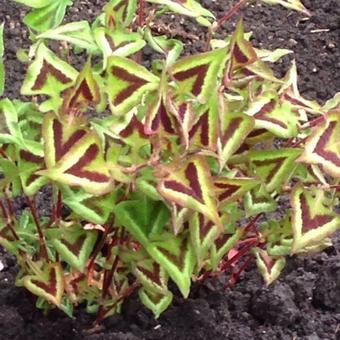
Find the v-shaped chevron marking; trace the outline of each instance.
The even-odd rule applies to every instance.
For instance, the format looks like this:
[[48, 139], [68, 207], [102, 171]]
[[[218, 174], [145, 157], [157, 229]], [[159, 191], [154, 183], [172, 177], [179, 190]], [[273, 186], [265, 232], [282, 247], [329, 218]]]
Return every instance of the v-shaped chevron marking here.
[[198, 97], [199, 100], [203, 102], [207, 102], [213, 92], [217, 79], [221, 74], [227, 57], [227, 53], [226, 49], [216, 49], [216, 50], [194, 56], [185, 57], [174, 64], [171, 69], [171, 75], [179, 87], [178, 92], [181, 95], [187, 95], [191, 93], [194, 96]]
[[340, 179], [340, 109], [328, 113], [325, 122], [313, 128], [313, 131], [311, 135], [307, 140], [304, 152], [298, 160], [299, 161], [311, 164], [319, 164], [328, 174]]
[[222, 231], [223, 227], [217, 210], [216, 199], [212, 179], [209, 168], [203, 157], [193, 157], [183, 164], [180, 164], [175, 171], [169, 169], [169, 174], [167, 177], [160, 181], [158, 188], [163, 197], [183, 207], [192, 209], [201, 213], [209, 219], [211, 219]]
[[333, 211], [330, 207], [326, 205], [326, 199], [325, 191], [321, 189], [305, 190], [302, 185], [297, 185], [293, 190], [291, 196], [291, 203], [293, 210], [292, 219], [291, 221], [293, 229], [293, 238], [292, 253], [297, 252], [307, 246], [311, 246], [319, 244], [323, 242], [325, 238], [340, 228], [340, 216]]
[[107, 76], [107, 86], [106, 91], [109, 97], [109, 101], [112, 113], [119, 115], [123, 114], [133, 109], [136, 105], [140, 104], [143, 97], [148, 91], [156, 90], [159, 85], [159, 78], [155, 76], [145, 68], [142, 66], [129, 59], [116, 56], [112, 56], [108, 59]]
[[111, 190], [113, 182], [107, 165], [104, 159], [104, 155], [99, 137], [94, 132], [84, 128], [79, 128], [77, 122], [70, 124], [61, 123], [55, 115], [52, 113], [45, 115], [43, 125], [43, 136], [45, 144], [45, 161], [47, 169], [36, 173], [46, 176], [55, 181], [63, 183], [72, 186], [80, 186], [85, 190], [93, 194], [104, 194]]
[[58, 306], [61, 304], [61, 301], [64, 290], [64, 285], [63, 272], [61, 267], [59, 263], [54, 263], [49, 266], [47, 273], [44, 273], [44, 277], [40, 277], [35, 275], [25, 276], [23, 282], [24, 286], [31, 292], [36, 295], [44, 298], [48, 301]]

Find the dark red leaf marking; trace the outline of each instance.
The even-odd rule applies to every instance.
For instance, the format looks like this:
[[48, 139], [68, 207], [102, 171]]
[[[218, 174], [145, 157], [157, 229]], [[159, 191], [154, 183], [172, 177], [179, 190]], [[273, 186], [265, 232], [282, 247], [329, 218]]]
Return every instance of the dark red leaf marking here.
[[178, 72], [174, 74], [173, 75], [174, 78], [179, 81], [183, 81], [190, 78], [195, 77], [196, 77], [191, 91], [193, 95], [197, 96], [201, 93], [204, 82], [207, 72], [209, 68], [209, 65], [205, 64], [204, 64], [192, 68], [188, 70]]
[[199, 128], [200, 128], [200, 140], [202, 145], [207, 147], [208, 145], [209, 147], [209, 124], [208, 120], [209, 116], [208, 117], [208, 112], [203, 113], [201, 116], [194, 126], [192, 128], [189, 133], [189, 138], [192, 139], [195, 135]]
[[281, 127], [285, 129], [287, 128], [287, 125], [285, 123], [278, 119], [268, 116], [274, 109], [276, 104], [275, 100], [271, 100], [271, 101], [263, 106], [260, 111], [254, 115], [255, 118], [260, 120], [267, 121], [280, 126]]
[[184, 262], [186, 250], [187, 250], [185, 241], [183, 242], [180, 247], [180, 251], [178, 256], [175, 255], [171, 253], [171, 252], [164, 248], [160, 247], [157, 248], [161, 253], [169, 259], [169, 261], [176, 265], [176, 267], [180, 269], [181, 270], [185, 269], [184, 268], [185, 263]]
[[137, 269], [141, 272], [148, 278], [152, 281], [156, 283], [157, 285], [162, 286], [162, 284], [160, 276], [160, 268], [159, 264], [153, 263], [153, 270], [151, 271], [141, 266], [137, 266]]
[[39, 156], [37, 156], [28, 151], [24, 150], [21, 150], [20, 153], [20, 158], [28, 162], [39, 164], [41, 164], [44, 160], [44, 158]]
[[32, 283], [43, 290], [49, 294], [53, 296], [56, 296], [57, 290], [57, 284], [55, 268], [50, 270], [49, 278], [49, 282], [47, 283], [35, 279], [31, 280]]
[[112, 38], [107, 34], [105, 34], [105, 38], [109, 44], [111, 50], [114, 51], [115, 51], [116, 47]]
[[315, 229], [324, 225], [328, 223], [332, 220], [332, 217], [327, 215], [317, 215], [311, 219], [310, 208], [305, 197], [302, 192], [299, 197], [302, 213], [302, 230], [303, 232], [307, 232], [313, 229]]
[[199, 217], [199, 231], [200, 239], [202, 242], [212, 228], [214, 227], [214, 223], [211, 221], [209, 221], [205, 223], [205, 220], [202, 214], [200, 214]]
[[73, 243], [71, 243], [64, 239], [60, 239], [60, 242], [66, 246], [74, 255], [79, 256], [81, 250], [86, 239], [86, 236], [87, 235], [83, 234]]
[[275, 263], [274, 262], [266, 253], [260, 253], [260, 256], [265, 265], [268, 272], [270, 274]]
[[250, 134], [246, 137], [251, 138], [257, 137], [268, 132], [266, 129], [256, 129], [249, 133]]
[[278, 157], [278, 158], [266, 160], [257, 160], [253, 161], [253, 164], [260, 167], [263, 166], [274, 165], [270, 172], [268, 174], [265, 180], [270, 179], [272, 179], [278, 170], [279, 170], [283, 163], [286, 159], [286, 157]]
[[64, 74], [46, 61], [44, 59], [43, 64], [43, 65], [38, 76], [37, 77], [35, 82], [32, 88], [33, 91], [39, 90], [43, 87], [47, 79], [48, 74], [52, 75], [54, 77], [61, 82], [61, 83], [66, 84], [72, 81], [72, 79], [71, 79]]
[[175, 132], [172, 122], [169, 116], [168, 115], [166, 108], [162, 100], [158, 109], [158, 111], [155, 117], [152, 122], [151, 127], [152, 131], [156, 132], [159, 128], [162, 122], [162, 126], [163, 126], [165, 131], [171, 134], [174, 134]]
[[197, 169], [194, 163], [189, 163], [185, 171], [185, 175], [188, 180], [190, 184], [190, 186], [195, 193], [195, 196], [199, 198], [201, 200], [203, 200], [202, 191], [199, 180]]
[[98, 172], [85, 170], [84, 169], [85, 166], [95, 159], [99, 151], [99, 147], [95, 144], [92, 144], [86, 151], [83, 156], [79, 159], [77, 163], [67, 170], [66, 172], [80, 178], [85, 178], [91, 181], [100, 183], [104, 183], [109, 181], [110, 179], [105, 175]]
[[222, 248], [228, 241], [230, 239], [231, 235], [227, 234], [224, 234], [222, 235], [215, 240], [215, 245], [217, 249], [218, 250]]
[[78, 101], [81, 94], [85, 99], [86, 101], [91, 102], [95, 99], [94, 98], [92, 94], [86, 79], [84, 79], [79, 86], [72, 97], [69, 103], [69, 108], [71, 108], [75, 107], [78, 103]]
[[79, 130], [75, 131], [67, 141], [63, 144], [63, 127], [61, 123], [56, 119], [53, 122], [54, 143], [55, 145], [55, 157], [56, 161], [58, 161], [70, 150], [72, 146], [76, 143], [84, 136], [85, 136], [86, 132], [85, 130]]
[[120, 104], [130, 96], [136, 91], [143, 86], [149, 82], [132, 74], [128, 72], [124, 69], [120, 67], [116, 66], [112, 66], [111, 71], [112, 75], [123, 80], [124, 81], [130, 83], [127, 87], [120, 92], [116, 97], [113, 104], [117, 106]]
[[285, 100], [290, 102], [291, 104], [300, 106], [305, 107], [306, 107], [308, 106], [301, 101], [296, 98], [295, 98], [288, 93], [285, 93], [282, 98]]
[[221, 182], [216, 182], [215, 185], [218, 189], [223, 189], [223, 191], [218, 197], [219, 200], [222, 201], [230, 197], [241, 188], [237, 185], [228, 184]]
[[316, 153], [325, 159], [332, 162], [334, 164], [338, 167], [340, 167], [340, 159], [338, 154], [334, 152], [326, 150], [325, 147], [327, 146], [327, 142], [328, 142], [332, 135], [333, 131], [336, 127], [336, 122], [333, 121], [329, 123], [329, 125], [320, 138], [314, 150], [315, 154]]
[[144, 124], [141, 123], [135, 115], [134, 115], [131, 120], [130, 122], [125, 129], [120, 132], [120, 136], [123, 138], [126, 138], [133, 134], [134, 131], [138, 131], [139, 136], [146, 139], [148, 138], [144, 131]]
[[240, 48], [237, 43], [234, 45], [233, 54], [236, 60], [239, 64], [244, 64], [248, 63], [250, 59], [244, 54]]
[[233, 119], [232, 120], [228, 127], [224, 133], [221, 139], [222, 143], [225, 144], [231, 138], [232, 138], [235, 132], [238, 129], [242, 122], [242, 118], [238, 117]]
[[169, 180], [164, 182], [164, 187], [168, 189], [182, 193], [193, 197], [198, 200], [200, 200], [195, 193], [191, 188], [189, 188], [181, 183], [177, 182], [174, 180]]

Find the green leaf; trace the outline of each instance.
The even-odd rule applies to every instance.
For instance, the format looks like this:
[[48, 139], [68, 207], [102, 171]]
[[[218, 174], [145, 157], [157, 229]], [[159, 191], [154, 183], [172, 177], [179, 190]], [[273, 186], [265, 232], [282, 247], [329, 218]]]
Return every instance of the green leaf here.
[[47, 239], [54, 247], [61, 257], [64, 262], [68, 263], [72, 267], [80, 271], [80, 272], [84, 272], [85, 266], [92, 252], [96, 242], [97, 238], [97, 231], [85, 231], [82, 226], [74, 225], [66, 227], [61, 230], [60, 228], [56, 229], [49, 229], [46, 233]]
[[258, 248], [254, 248], [253, 251], [255, 253], [256, 261], [257, 266], [259, 270], [267, 285], [269, 285], [278, 278], [282, 271], [284, 267], [286, 262], [284, 257], [272, 258], [271, 258], [265, 250]]
[[98, 51], [98, 48], [94, 40], [90, 26], [87, 21], [79, 21], [65, 24], [56, 28], [45, 31], [37, 36], [36, 39], [47, 39], [52, 40], [65, 41], [79, 48], [86, 49], [90, 54]]
[[45, 7], [49, 5], [55, 1], [56, 0], [12, 0], [14, 1], [21, 4], [25, 5], [32, 8], [40, 8]]
[[30, 28], [37, 32], [43, 32], [56, 27], [63, 21], [65, 15], [66, 9], [68, 6], [72, 5], [72, 1], [68, 0], [54, 0], [44, 7], [34, 9], [34, 10], [29, 13], [24, 17], [23, 22]]
[[156, 319], [168, 308], [171, 303], [173, 299], [173, 294], [169, 291], [165, 294], [157, 293], [150, 291], [147, 290], [143, 288], [140, 288], [138, 294], [139, 292], [139, 297], [141, 301], [146, 307], [152, 311]]

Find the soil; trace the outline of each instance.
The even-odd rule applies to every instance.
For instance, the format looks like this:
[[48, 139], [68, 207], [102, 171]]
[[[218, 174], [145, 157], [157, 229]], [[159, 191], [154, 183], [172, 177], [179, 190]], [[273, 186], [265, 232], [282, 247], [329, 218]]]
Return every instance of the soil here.
[[[334, 238], [334, 245], [317, 256], [302, 258], [290, 258], [284, 272], [278, 280], [269, 287], [265, 287], [253, 264], [242, 276], [240, 281], [235, 287], [226, 290], [212, 282], [195, 287], [189, 299], [176, 298], [174, 303], [157, 321], [133, 296], [124, 304], [122, 314], [107, 319], [100, 332], [91, 335], [88, 331], [95, 317], [85, 313], [81, 307], [76, 311], [74, 320], [58, 311], [53, 311], [46, 316], [35, 308], [35, 300], [30, 294], [14, 285], [17, 269], [13, 257], [0, 250], [0, 340], [23, 339], [29, 340], [42, 339], [130, 340], [147, 339], [181, 340], [230, 339], [240, 340], [259, 339], [290, 339], [317, 340], [340, 339], [340, 235]], [[254, 31], [253, 40], [257, 46], [270, 49], [281, 47], [293, 49], [299, 72], [299, 89], [306, 98], [318, 100], [321, 104], [340, 90], [340, 0], [304, 0], [304, 5], [313, 13], [311, 18], [277, 7], [269, 7], [256, 3], [243, 11], [246, 29]], [[28, 46], [28, 33], [20, 23], [26, 9], [5, 0], [0, 0], [0, 22], [5, 21], [6, 26], [5, 43], [6, 49], [7, 89], [5, 95], [12, 98], [17, 97], [25, 68], [16, 58], [18, 48]], [[194, 28], [191, 20], [175, 20], [171, 16], [162, 24], [177, 38], [185, 40], [187, 44], [185, 54], [203, 50], [204, 31]], [[105, 0], [75, 0], [73, 8], [68, 11], [67, 20], [91, 19], [97, 14]], [[202, 3], [220, 17], [233, 1], [227, 0], [203, 0]], [[47, 205], [49, 194], [47, 190], [40, 194], [40, 212], [48, 214]], [[276, 65], [276, 72], [281, 75], [289, 66], [292, 54]], [[231, 32], [236, 21], [229, 21], [223, 29], [223, 33]], [[19, 200], [15, 203], [18, 211], [25, 208], [25, 204]], [[145, 57], [150, 58], [154, 57], [149, 50], [145, 50]]]

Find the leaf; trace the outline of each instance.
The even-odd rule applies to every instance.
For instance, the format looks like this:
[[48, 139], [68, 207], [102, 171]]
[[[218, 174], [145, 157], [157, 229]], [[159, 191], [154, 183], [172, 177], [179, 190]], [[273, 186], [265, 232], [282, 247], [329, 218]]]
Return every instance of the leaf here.
[[214, 15], [209, 11], [203, 8], [197, 1], [193, 0], [182, 0], [178, 1], [168, 0], [147, 0], [147, 2], [166, 6], [167, 7], [173, 12], [191, 17], [194, 17], [199, 19], [201, 17], [214, 18]]
[[37, 156], [28, 151], [24, 150], [20, 150], [19, 153], [18, 167], [19, 175], [22, 185], [24, 193], [28, 196], [32, 196], [44, 186], [48, 182], [47, 178], [37, 175], [36, 172], [45, 168], [44, 158], [40, 156]]
[[219, 126], [219, 114], [218, 99], [216, 95], [212, 95], [210, 101], [209, 99], [208, 107], [198, 118], [192, 125], [192, 126], [188, 133], [189, 141], [189, 150], [196, 150], [201, 148], [206, 149], [212, 151], [216, 151], [217, 147], [218, 134]]
[[224, 233], [214, 240], [214, 242], [211, 247], [210, 256], [210, 266], [213, 271], [217, 269], [220, 262], [225, 256], [237, 243], [241, 238], [243, 235], [243, 229], [239, 228], [232, 234], [228, 233]]
[[78, 73], [72, 66], [60, 59], [41, 42], [37, 50], [34, 62], [29, 66], [26, 77], [21, 88], [21, 94], [26, 95], [36, 95], [43, 94], [55, 96], [67, 88], [71, 86], [73, 82], [77, 77]]
[[170, 216], [169, 211], [162, 201], [156, 201], [152, 200], [143, 194], [138, 200], [133, 200], [123, 201], [114, 207], [114, 211], [118, 221], [122, 225], [140, 242], [146, 247], [149, 243], [149, 238], [153, 235], [161, 234], [165, 225], [169, 220]]
[[68, 6], [72, 5], [72, 1], [68, 0], [54, 0], [45, 6], [40, 8], [40, 6], [33, 10], [24, 17], [23, 22], [31, 29], [40, 33], [56, 27], [63, 21], [65, 15], [66, 9]]
[[118, 194], [114, 191], [103, 196], [99, 198], [81, 190], [76, 191], [64, 185], [61, 189], [63, 194], [63, 203], [70, 208], [77, 217], [81, 220], [96, 224], [103, 225], [106, 223], [109, 217], [112, 212], [116, 202]]
[[185, 208], [189, 208], [201, 213], [216, 224], [221, 231], [223, 228], [217, 209], [216, 202], [216, 196], [214, 191], [212, 179], [208, 165], [203, 157], [197, 156], [198, 157], [193, 157], [184, 163], [176, 164], [175, 163], [174, 168], [168, 170], [169, 174], [159, 182], [158, 189], [161, 195], [172, 204], [176, 204]]
[[96, 242], [97, 238], [97, 231], [85, 231], [81, 226], [75, 225], [74, 226], [66, 227], [62, 232], [59, 228], [55, 230], [53, 229], [49, 229], [46, 234], [47, 234], [47, 239], [54, 247], [61, 257], [61, 259], [67, 263], [72, 267], [80, 271], [80, 272], [84, 272], [85, 266], [92, 252]]
[[55, 1], [56, 0], [12, 0], [18, 3], [20, 3], [29, 7], [36, 8], [41, 8], [49, 5]]
[[183, 96], [191, 94], [197, 98], [200, 103], [207, 103], [211, 96], [216, 90], [218, 77], [221, 77], [227, 56], [227, 50], [222, 48], [223, 49], [217, 49], [213, 51], [186, 57], [176, 62], [170, 69], [171, 76], [176, 82], [178, 89], [176, 89], [176, 94]]
[[232, 154], [237, 151], [249, 133], [253, 130], [254, 124], [254, 119], [244, 114], [235, 114], [225, 112], [221, 119], [221, 127], [220, 140], [219, 157], [220, 169], [223, 169]]
[[103, 55], [103, 69], [106, 69], [107, 65], [108, 58], [113, 55], [121, 57], [127, 57], [136, 53], [144, 47], [146, 43], [142, 38], [141, 34], [133, 32], [127, 32], [118, 30], [116, 31], [102, 27], [94, 28], [94, 37], [98, 46], [101, 51]]
[[284, 257], [275, 258], [271, 258], [265, 250], [258, 248], [254, 248], [253, 251], [255, 253], [256, 259], [256, 263], [259, 270], [267, 285], [269, 285], [277, 279], [281, 273], [284, 267], [286, 262]]
[[64, 41], [69, 43], [77, 47], [82, 49], [86, 49], [89, 53], [93, 53], [99, 50], [92, 34], [91, 28], [88, 21], [79, 21], [75, 22], [68, 23], [64, 25], [44, 31], [35, 38], [38, 39], [47, 39], [51, 40]]
[[189, 225], [191, 241], [194, 247], [195, 253], [199, 268], [198, 267], [198, 271], [203, 264], [203, 263], [212, 245], [217, 237], [219, 236], [220, 232], [219, 228], [211, 221], [206, 219], [202, 214], [196, 213], [189, 219]]
[[52, 263], [47, 266], [45, 271], [40, 275], [31, 275], [25, 276], [23, 280], [23, 284], [27, 290], [36, 295], [45, 299], [49, 302], [55, 304], [56, 306], [60, 306], [62, 298], [64, 291], [64, 284], [63, 271], [59, 263]]
[[280, 191], [282, 185], [288, 181], [297, 165], [295, 162], [298, 157], [301, 153], [300, 149], [281, 148], [276, 150], [253, 150], [248, 153], [248, 157], [251, 167], [250, 175], [255, 176], [260, 178], [265, 187], [268, 192]]
[[231, 203], [229, 202], [234, 202], [245, 195], [248, 192], [258, 185], [259, 181], [253, 178], [237, 178], [217, 177], [214, 181], [214, 187], [220, 204]]
[[314, 246], [323, 242], [325, 238], [326, 238], [336, 231], [340, 229], [340, 216], [333, 211], [332, 206], [327, 205], [326, 192], [322, 189], [304, 189], [303, 186], [298, 184], [294, 188], [291, 194], [292, 217], [291, 220], [293, 232], [293, 236], [292, 253], [296, 253], [309, 246]]
[[0, 96], [2, 96], [4, 92], [5, 82], [5, 70], [3, 61], [4, 51], [4, 44], [3, 40], [4, 32], [4, 24], [3, 22], [0, 26]]
[[260, 213], [267, 213], [275, 211], [277, 208], [277, 204], [275, 200], [260, 186], [258, 186], [246, 193], [244, 197], [244, 205], [246, 213], [246, 217], [254, 216]]
[[340, 109], [335, 109], [334, 111], [330, 111], [325, 117], [324, 122], [314, 127], [311, 134], [307, 139], [304, 150], [301, 156], [297, 161], [309, 164], [317, 164], [328, 174], [333, 177], [340, 178], [340, 141], [339, 137], [340, 133]]
[[99, 85], [95, 79], [91, 67], [91, 62], [92, 61], [88, 60], [83, 69], [79, 74], [76, 81], [75, 85], [68, 89], [64, 96], [64, 100], [62, 105], [61, 112], [65, 115], [69, 115], [80, 110], [82, 111], [88, 108], [89, 105], [94, 106], [100, 102], [101, 98]]
[[308, 16], [312, 15], [310, 13], [304, 6], [301, 2], [300, 0], [262, 0], [263, 2], [271, 5], [275, 5], [277, 4], [281, 5], [286, 8], [296, 10], [301, 12]]
[[138, 281], [142, 284], [144, 288], [151, 292], [162, 294], [168, 294], [168, 289], [167, 285], [168, 281], [168, 275], [164, 268], [158, 264], [158, 263], [151, 259], [144, 259], [146, 260], [138, 261], [133, 267], [133, 274], [137, 277]]
[[141, 103], [142, 99], [147, 92], [157, 89], [159, 85], [159, 78], [155, 76], [142, 66], [131, 60], [116, 56], [112, 56], [108, 59], [107, 76], [107, 84], [106, 91], [108, 95], [111, 110], [114, 115], [121, 115], [126, 113], [132, 109], [137, 105]]
[[147, 290], [143, 288], [140, 288], [138, 294], [139, 292], [139, 297], [141, 301], [146, 307], [152, 311], [156, 319], [168, 308], [171, 303], [173, 299], [173, 294], [169, 291], [165, 294], [152, 292]]
[[113, 182], [107, 165], [104, 159], [104, 153], [102, 149], [101, 141], [94, 131], [84, 128], [79, 127], [76, 121], [72, 124], [62, 123], [58, 119], [54, 114], [50, 113], [44, 116], [43, 129], [43, 137], [45, 145], [45, 161], [47, 169], [38, 172], [38, 174], [43, 175], [57, 182], [71, 186], [81, 187], [86, 191], [95, 195], [102, 195], [111, 191], [113, 186]]
[[115, 28], [118, 29], [123, 27], [125, 28], [129, 26], [132, 22], [135, 16], [136, 11], [137, 7], [137, 0], [112, 0], [106, 4], [104, 8], [105, 14], [105, 23], [107, 27], [111, 29]]

